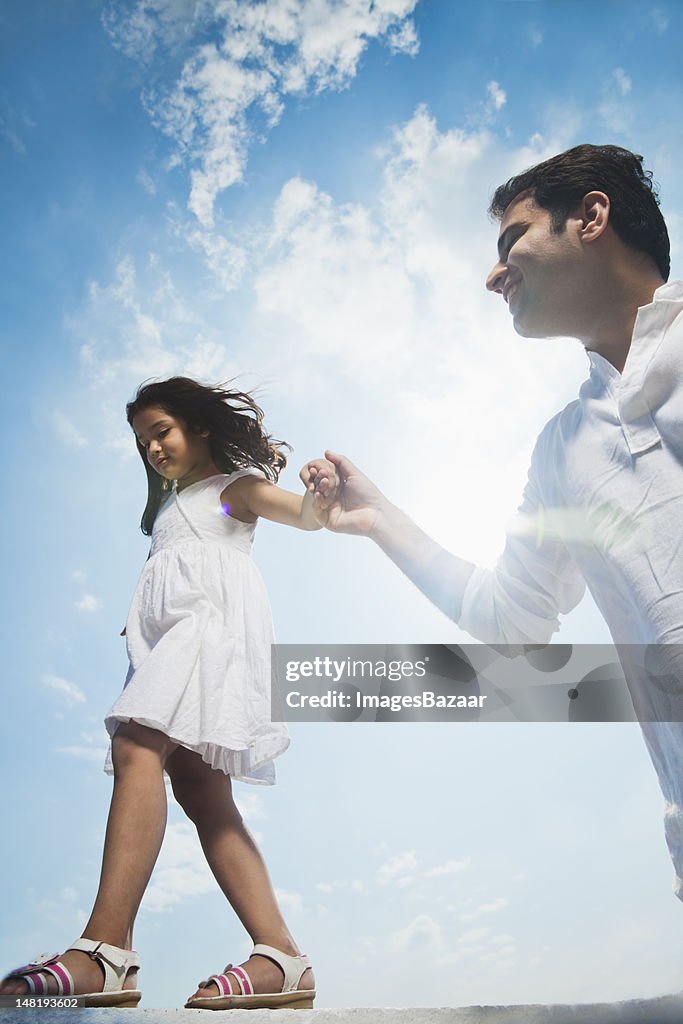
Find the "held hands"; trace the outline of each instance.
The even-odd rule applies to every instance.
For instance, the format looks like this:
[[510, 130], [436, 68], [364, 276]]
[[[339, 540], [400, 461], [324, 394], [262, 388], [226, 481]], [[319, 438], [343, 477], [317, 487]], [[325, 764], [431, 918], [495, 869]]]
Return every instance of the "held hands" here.
[[[326, 459], [311, 460], [300, 472], [300, 477], [306, 488], [316, 496], [316, 519], [330, 531], [369, 536], [377, 524], [378, 518], [388, 504], [386, 499], [376, 486], [345, 457], [327, 450], [325, 454]], [[332, 485], [330, 473], [325, 467], [331, 467], [335, 474]]]
[[310, 461], [302, 468], [299, 475], [306, 488], [307, 495], [305, 505], [310, 502], [309, 508], [318, 526], [326, 526], [327, 510], [335, 499], [339, 489], [340, 482], [334, 464], [325, 458], [319, 458]]

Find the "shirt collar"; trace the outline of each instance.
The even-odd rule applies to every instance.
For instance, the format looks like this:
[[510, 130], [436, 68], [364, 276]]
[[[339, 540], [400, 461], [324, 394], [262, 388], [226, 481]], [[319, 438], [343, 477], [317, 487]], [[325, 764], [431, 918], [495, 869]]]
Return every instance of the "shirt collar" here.
[[[676, 279], [668, 282], [658, 287], [654, 292], [652, 302], [638, 308], [624, 374], [628, 373], [630, 377], [634, 371], [637, 375], [644, 369], [652, 354], [651, 349], [658, 345], [664, 332], [683, 306], [683, 280]], [[618, 379], [622, 376], [608, 360], [597, 352], [589, 350], [587, 352], [592, 373], [604, 381]]]

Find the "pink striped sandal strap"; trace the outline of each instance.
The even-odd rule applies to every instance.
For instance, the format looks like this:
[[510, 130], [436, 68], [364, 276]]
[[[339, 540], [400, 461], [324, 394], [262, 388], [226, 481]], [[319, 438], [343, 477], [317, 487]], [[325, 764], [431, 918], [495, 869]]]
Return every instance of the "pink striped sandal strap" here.
[[[48, 986], [47, 979], [43, 973], [28, 973], [20, 976], [28, 984], [29, 994], [41, 996], [48, 994]], [[8, 977], [20, 977], [17, 971]]]
[[223, 974], [215, 974], [204, 980], [199, 983], [199, 988], [206, 988], [213, 982], [215, 983], [221, 996], [229, 996], [234, 994], [230, 985], [229, 979], [225, 973]]
[[20, 978], [26, 981], [30, 995], [47, 995], [49, 990], [46, 974], [52, 975], [56, 980], [58, 988], [58, 995], [73, 995], [74, 987], [73, 978], [68, 970], [59, 960], [59, 954], [43, 954], [34, 961], [12, 971], [6, 978]]
[[75, 987], [73, 979], [69, 971], [61, 962], [57, 962], [42, 969], [47, 973], [49, 973], [56, 978], [58, 986], [58, 995], [71, 995], [75, 992]]
[[242, 967], [234, 967], [229, 971], [228, 971], [226, 976], [231, 975], [235, 977], [239, 985], [241, 995], [254, 995], [254, 990], [253, 985], [247, 972]]

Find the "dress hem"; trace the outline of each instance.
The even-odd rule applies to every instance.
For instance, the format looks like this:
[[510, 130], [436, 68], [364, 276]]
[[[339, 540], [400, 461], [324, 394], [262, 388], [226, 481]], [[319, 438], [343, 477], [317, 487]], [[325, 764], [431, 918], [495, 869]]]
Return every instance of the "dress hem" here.
[[[111, 737], [113, 737], [120, 723], [132, 721], [143, 726], [160, 731], [173, 742], [200, 755], [205, 763], [238, 781], [255, 785], [275, 785], [275, 767], [272, 760], [287, 751], [291, 740], [288, 735], [278, 742], [258, 742], [246, 748], [234, 749], [213, 743], [205, 742], [193, 744], [169, 733], [163, 723], [150, 718], [133, 715], [109, 716], [104, 723]], [[114, 775], [110, 743], [103, 770], [108, 775]], [[245, 773], [245, 760], [249, 762]]]

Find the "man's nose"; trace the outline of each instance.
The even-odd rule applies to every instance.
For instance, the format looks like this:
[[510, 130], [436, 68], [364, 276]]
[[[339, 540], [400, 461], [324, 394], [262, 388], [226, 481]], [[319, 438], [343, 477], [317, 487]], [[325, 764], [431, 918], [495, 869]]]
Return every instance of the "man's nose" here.
[[491, 270], [486, 280], [486, 289], [493, 292], [502, 293], [505, 276], [507, 272], [506, 265], [498, 261]]

